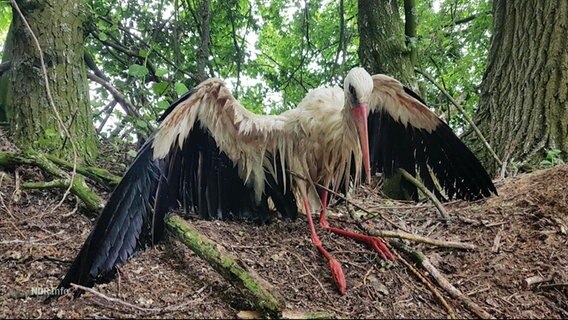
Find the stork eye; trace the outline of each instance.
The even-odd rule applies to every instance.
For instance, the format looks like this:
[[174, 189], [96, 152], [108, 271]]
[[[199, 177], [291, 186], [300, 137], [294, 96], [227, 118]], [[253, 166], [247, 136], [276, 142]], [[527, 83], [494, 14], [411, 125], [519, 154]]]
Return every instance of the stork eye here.
[[349, 84], [349, 91], [354, 98], [356, 98], [357, 94], [356, 95], [356, 90], [352, 84]]
[[358, 101], [357, 93], [355, 87], [351, 84], [349, 84], [349, 92], [350, 92], [353, 103], [357, 103]]

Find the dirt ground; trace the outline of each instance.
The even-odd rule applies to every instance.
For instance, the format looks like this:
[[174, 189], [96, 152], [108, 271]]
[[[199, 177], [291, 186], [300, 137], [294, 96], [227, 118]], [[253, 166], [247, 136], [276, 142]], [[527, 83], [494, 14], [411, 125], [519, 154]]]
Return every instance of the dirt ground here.
[[[42, 303], [44, 297], [26, 296], [33, 288], [54, 288], [64, 274], [89, 232], [94, 218], [80, 209], [76, 210], [77, 202], [72, 196], [53, 212], [64, 191], [18, 191], [16, 184], [46, 179], [39, 169], [25, 167], [0, 173], [0, 318], [84, 318], [142, 317], [147, 318], [234, 318], [239, 311], [252, 309], [251, 304], [203, 261], [178, 242], [171, 239], [154, 248], [141, 252], [120, 268], [120, 279], [94, 287], [98, 291], [142, 308], [133, 308], [86, 293], [79, 298], [64, 297], [50, 304]], [[452, 202], [445, 205], [453, 220], [447, 225], [441, 222], [436, 211], [431, 205], [389, 201], [368, 190], [363, 190], [355, 196], [355, 202], [372, 211], [380, 213], [413, 233], [439, 239], [474, 243], [479, 249], [475, 251], [447, 249], [411, 242], [405, 243], [423, 252], [438, 269], [453, 285], [491, 315], [498, 318], [568, 318], [568, 165], [523, 175], [498, 182], [499, 196], [473, 203]], [[192, 220], [190, 224], [223, 246], [243, 264], [260, 275], [285, 302], [287, 309], [301, 311], [327, 311], [339, 318], [448, 318], [448, 312], [429, 289], [401, 263], [386, 263], [362, 244], [318, 230], [322, 242], [342, 264], [347, 280], [348, 292], [342, 296], [337, 293], [326, 262], [312, 246], [305, 217], [293, 221], [278, 221], [264, 227], [246, 223]], [[359, 231], [342, 204], [331, 208], [330, 224]], [[476, 318], [462, 303], [441, 290], [444, 297], [455, 310], [458, 318]], [[371, 222], [376, 229], [393, 230], [382, 219]], [[536, 276], [542, 277], [543, 282], [527, 287], [524, 280]]]

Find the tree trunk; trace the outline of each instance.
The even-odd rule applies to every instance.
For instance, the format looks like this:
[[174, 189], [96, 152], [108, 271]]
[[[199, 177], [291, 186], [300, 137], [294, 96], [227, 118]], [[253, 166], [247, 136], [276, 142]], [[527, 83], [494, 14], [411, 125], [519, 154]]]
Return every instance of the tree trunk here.
[[[565, 158], [568, 152], [568, 37], [566, 32], [568, 24], [568, 0], [518, 1], [495, 0], [493, 4], [494, 22], [494, 30], [489, 55], [488, 65], [482, 83], [480, 102], [480, 108], [475, 119], [481, 130], [502, 160], [507, 162], [510, 169], [522, 169], [526, 166], [531, 167], [543, 159], [547, 149], [560, 149]], [[479, 146], [477, 152], [485, 162], [487, 168], [494, 173], [500, 170], [485, 149]]]
[[[415, 78], [414, 67], [411, 57], [412, 50], [406, 45], [405, 29], [411, 33], [415, 33], [415, 18], [410, 18], [406, 21], [413, 24], [405, 27], [399, 14], [399, 0], [358, 0], [358, 25], [360, 38], [359, 57], [361, 65], [372, 74], [383, 73], [394, 77], [403, 83], [413, 88], [417, 87]], [[383, 193], [392, 199], [407, 199], [408, 195], [404, 190], [400, 173], [397, 173], [392, 178], [384, 179]], [[415, 11], [411, 8], [412, 0], [405, 4], [405, 11], [411, 14]]]
[[[358, 25], [360, 38], [359, 53], [360, 63], [372, 74], [381, 73], [393, 76], [403, 83], [414, 87], [415, 79], [414, 66], [411, 60], [411, 50], [406, 46], [405, 31], [405, 27], [399, 14], [399, 1], [395, 0], [359, 0], [358, 4], [359, 8], [358, 13]], [[415, 27], [408, 26], [408, 30], [415, 30]], [[406, 11], [413, 12], [410, 8]], [[414, 22], [414, 19], [408, 19]]]
[[[18, 1], [20, 8], [37, 38], [43, 51], [51, 93], [56, 108], [67, 129], [76, 143], [78, 154], [81, 159], [87, 161], [93, 160], [97, 153], [97, 143], [89, 101], [87, 75], [83, 60], [84, 45], [82, 23], [82, 0], [36, 0], [34, 1]], [[7, 54], [11, 56], [11, 68], [7, 75], [9, 79], [7, 108], [9, 124], [17, 144], [24, 149], [29, 148], [46, 152], [68, 159], [72, 159], [72, 145], [59, 123], [49, 102], [38, 51], [32, 37], [14, 9], [11, 31], [13, 39], [13, 46]]]
[[197, 58], [197, 67], [199, 80], [202, 81], [208, 78], [208, 73], [206, 72], [206, 68], [207, 62], [209, 58], [210, 48], [210, 5], [210, 0], [202, 0], [198, 9], [198, 16], [199, 22], [201, 43], [198, 49]]

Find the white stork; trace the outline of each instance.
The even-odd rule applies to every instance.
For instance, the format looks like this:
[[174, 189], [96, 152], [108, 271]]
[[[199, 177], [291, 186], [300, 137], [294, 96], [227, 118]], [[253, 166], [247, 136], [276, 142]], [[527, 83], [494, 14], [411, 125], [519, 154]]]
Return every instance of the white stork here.
[[159, 129], [145, 144], [112, 194], [80, 252], [60, 285], [63, 289], [73, 283], [90, 286], [98, 280], [112, 276], [116, 265], [125, 263], [138, 248], [160, 241], [164, 230], [164, 215], [170, 210], [180, 206], [187, 212], [207, 218], [229, 219], [233, 218], [266, 221], [270, 200], [283, 217], [295, 217], [297, 213], [296, 198], [303, 203], [313, 243], [327, 260], [340, 293], [346, 290], [345, 279], [340, 265], [323, 246], [318, 237], [312, 219], [312, 212], [321, 210], [319, 222], [323, 229], [367, 243], [385, 259], [395, 260], [381, 239], [331, 227], [326, 220], [327, 190], [318, 191], [317, 184], [335, 188], [345, 187], [351, 182], [358, 184], [364, 176], [368, 182], [372, 174], [381, 171], [388, 177], [398, 168], [403, 168], [412, 174], [420, 176], [427, 187], [441, 195], [434, 182], [433, 176], [448, 198], [477, 199], [488, 196], [496, 190], [490, 178], [475, 156], [425, 104], [419, 97], [396, 80], [384, 75], [370, 76], [363, 68], [353, 68], [346, 77], [343, 88], [321, 88], [311, 91], [296, 108], [274, 116], [253, 114], [241, 106], [221, 79], [210, 79], [203, 82], [173, 104], [160, 119]]

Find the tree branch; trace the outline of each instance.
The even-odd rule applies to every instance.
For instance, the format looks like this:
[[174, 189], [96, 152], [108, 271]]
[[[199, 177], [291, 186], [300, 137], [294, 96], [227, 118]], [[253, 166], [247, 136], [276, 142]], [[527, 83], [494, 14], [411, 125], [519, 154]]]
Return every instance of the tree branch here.
[[417, 25], [416, 8], [415, 0], [404, 0], [405, 24], [405, 40], [406, 48], [410, 55], [410, 59], [413, 65], [416, 65], [416, 51], [414, 43], [416, 38], [416, 29]]
[[98, 67], [95, 62], [92, 56], [86, 50], [84, 53], [84, 60], [89, 69], [91, 69], [94, 73], [96, 75], [100, 78], [106, 81], [110, 81]]
[[468, 123], [472, 128], [480, 139], [486, 148], [490, 153], [498, 164], [501, 166], [504, 164], [494, 151], [491, 146], [486, 139], [469, 115], [465, 111], [446, 90], [439, 86], [439, 85], [431, 76], [424, 72], [418, 69], [414, 70], [422, 75], [441, 91], [460, 112], [464, 117]]
[[373, 236], [377, 236], [387, 238], [395, 238], [408, 240], [416, 242], [423, 243], [439, 247], [448, 248], [452, 248], [466, 250], [477, 250], [477, 248], [474, 244], [454, 241], [447, 241], [429, 238], [427, 237], [409, 233], [401, 231], [384, 231], [372, 229], [369, 229], [369, 234]]
[[493, 317], [478, 305], [452, 285], [439, 271], [439, 270], [432, 265], [427, 257], [422, 253], [416, 250], [410, 248], [398, 241], [389, 241], [390, 244], [396, 248], [406, 253], [411, 256], [415, 263], [419, 264], [423, 268], [431, 275], [438, 284], [441, 287], [455, 299], [460, 301], [471, 311], [478, 317], [484, 319], [493, 319]]
[[399, 170], [404, 178], [405, 178], [414, 185], [418, 188], [431, 200], [442, 216], [446, 221], [450, 219], [449, 215], [442, 204], [433, 193], [429, 190], [418, 180], [412, 175], [405, 170], [399, 167]]
[[140, 118], [140, 114], [139, 114], [137, 109], [111, 84], [93, 73], [89, 73], [88, 76], [89, 79], [96, 82], [105, 88], [122, 107], [126, 114], [132, 117]]
[[[169, 59], [159, 52], [154, 50], [153, 52], [159, 57], [163, 60], [169, 65], [174, 68], [176, 72], [179, 71], [191, 78], [198, 81], [198, 77], [194, 74], [180, 69], [179, 65]], [[137, 40], [147, 48], [153, 48], [147, 42], [137, 35], [132, 33], [131, 30], [120, 25], [117, 26], [120, 30], [129, 35], [133, 38]], [[113, 21], [103, 16], [97, 16], [102, 20], [111, 25], [116, 25]]]

